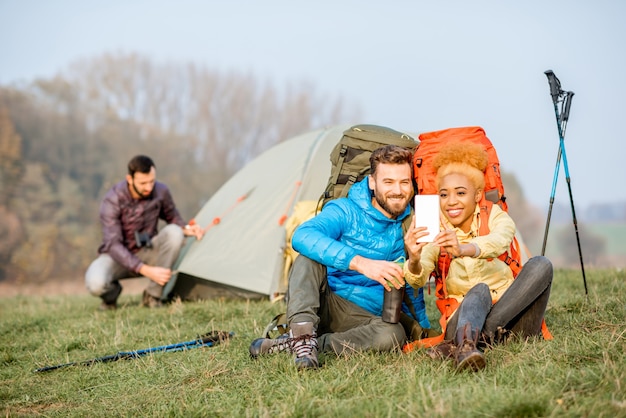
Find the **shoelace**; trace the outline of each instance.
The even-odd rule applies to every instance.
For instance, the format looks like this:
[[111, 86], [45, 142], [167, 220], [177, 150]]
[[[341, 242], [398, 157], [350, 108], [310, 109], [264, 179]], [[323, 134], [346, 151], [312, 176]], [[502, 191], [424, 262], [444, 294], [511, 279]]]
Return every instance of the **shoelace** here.
[[311, 335], [308, 334], [292, 338], [292, 350], [297, 354], [295, 355], [299, 358], [311, 356], [313, 348], [318, 349], [317, 339]]
[[271, 346], [268, 350], [270, 354], [279, 353], [285, 351], [292, 352], [293, 339], [286, 337], [280, 337], [274, 340], [275, 344]]

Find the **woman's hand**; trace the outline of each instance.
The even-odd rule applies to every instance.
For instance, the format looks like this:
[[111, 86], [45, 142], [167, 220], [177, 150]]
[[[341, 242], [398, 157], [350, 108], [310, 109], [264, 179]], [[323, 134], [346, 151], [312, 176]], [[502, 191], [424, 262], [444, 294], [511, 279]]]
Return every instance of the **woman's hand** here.
[[444, 248], [452, 257], [478, 257], [480, 253], [480, 249], [476, 243], [459, 243], [455, 230], [446, 230], [439, 233], [435, 238], [434, 244]]
[[415, 219], [413, 219], [409, 228], [404, 238], [404, 242], [408, 260], [412, 262], [419, 262], [421, 256], [421, 252], [423, 248], [428, 242], [418, 242], [420, 239], [429, 235], [425, 226], [415, 227]]
[[439, 233], [435, 238], [433, 244], [441, 247], [453, 257], [457, 257], [461, 256], [461, 247], [458, 240], [455, 230], [444, 230]]

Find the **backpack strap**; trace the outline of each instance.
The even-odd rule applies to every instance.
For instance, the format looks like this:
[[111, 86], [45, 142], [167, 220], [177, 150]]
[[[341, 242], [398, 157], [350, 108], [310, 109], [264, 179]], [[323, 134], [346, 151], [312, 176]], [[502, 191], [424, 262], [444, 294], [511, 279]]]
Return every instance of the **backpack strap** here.
[[332, 177], [329, 181], [329, 184], [333, 184], [332, 185], [336, 184], [339, 174], [341, 170], [340, 169], [343, 165], [347, 153], [348, 147], [346, 144], [342, 144], [339, 153], [339, 158], [337, 164], [336, 164], [338, 168]]
[[406, 293], [406, 290], [403, 294], [403, 301], [407, 307], [412, 317], [417, 321], [419, 320], [419, 319], [416, 313], [414, 305], [407, 291]]
[[262, 335], [264, 339], [265, 338], [273, 339], [279, 336], [284, 334], [288, 334], [290, 330], [287, 319], [286, 313], [284, 312], [275, 316], [265, 328]]
[[370, 171], [370, 167], [367, 166], [363, 168], [357, 173], [352, 173], [348, 176], [345, 184], [339, 197], [347, 197], [349, 191], [352, 186], [357, 182], [364, 178], [366, 174]]

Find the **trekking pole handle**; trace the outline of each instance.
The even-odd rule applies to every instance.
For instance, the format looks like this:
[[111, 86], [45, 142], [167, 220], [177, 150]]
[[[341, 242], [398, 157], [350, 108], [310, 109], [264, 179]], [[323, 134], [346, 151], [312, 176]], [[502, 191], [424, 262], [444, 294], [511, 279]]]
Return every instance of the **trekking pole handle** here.
[[552, 70], [547, 70], [543, 73], [547, 76], [550, 88], [552, 99], [556, 105], [558, 98], [562, 92], [560, 82]]

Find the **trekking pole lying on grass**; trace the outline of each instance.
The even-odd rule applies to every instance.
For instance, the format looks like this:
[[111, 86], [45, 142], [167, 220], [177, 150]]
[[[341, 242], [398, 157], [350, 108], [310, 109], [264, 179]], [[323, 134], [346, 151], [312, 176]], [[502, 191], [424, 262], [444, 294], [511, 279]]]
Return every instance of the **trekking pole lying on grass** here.
[[[548, 70], [544, 72], [548, 79], [551, 95], [553, 102], [559, 137], [559, 146], [550, 199], [549, 209], [546, 224], [541, 255], [545, 255], [545, 251], [552, 209], [553, 206], [561, 159], [562, 158], [566, 177], [566, 181], [568, 188], [575, 232], [577, 243], [585, 291], [585, 295], [588, 295], [587, 285], [582, 254], [575, 210], [571, 186], [571, 183], [564, 142], [565, 131], [570, 112], [571, 102], [574, 92], [570, 91], [563, 91], [561, 88], [561, 83], [552, 70]], [[561, 107], [560, 112], [558, 106], [561, 102]]]
[[34, 372], [44, 372], [75, 365], [90, 366], [97, 363], [103, 363], [126, 359], [134, 359], [150, 353], [159, 352], [166, 352], [181, 351], [199, 347], [211, 347], [218, 344], [222, 341], [228, 340], [235, 335], [233, 332], [215, 331], [210, 333], [198, 336], [195, 340], [167, 345], [134, 351], [122, 352], [79, 362], [74, 362], [62, 364], [43, 367], [34, 370]]

